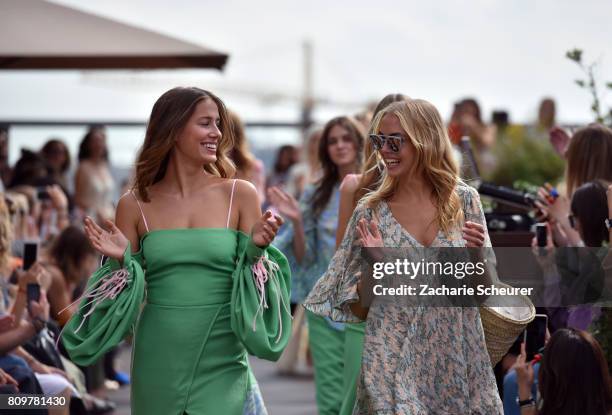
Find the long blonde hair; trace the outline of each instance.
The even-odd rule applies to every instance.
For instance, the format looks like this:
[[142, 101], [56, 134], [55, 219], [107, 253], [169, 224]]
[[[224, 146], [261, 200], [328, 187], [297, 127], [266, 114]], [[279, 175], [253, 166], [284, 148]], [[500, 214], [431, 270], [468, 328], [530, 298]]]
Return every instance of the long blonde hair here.
[[[366, 143], [364, 150], [364, 162], [361, 173], [361, 178], [358, 184], [352, 204], [356, 205], [360, 199], [368, 193], [376, 189], [381, 182], [383, 174], [383, 169], [381, 166], [383, 162], [378, 154], [370, 143]], [[400, 93], [387, 94], [377, 105], [373, 113], [372, 120], [385, 108], [392, 103], [409, 99], [409, 97]], [[370, 128], [374, 125], [372, 124]]]
[[154, 104], [147, 127], [144, 143], [140, 151], [136, 164], [136, 174], [134, 186], [137, 190], [140, 197], [144, 202], [149, 202], [148, 188], [159, 181], [164, 177], [176, 139], [180, 135], [199, 102], [210, 98], [216, 104], [220, 118], [220, 130], [222, 135], [218, 143], [216, 163], [204, 165], [203, 169], [207, 172], [216, 176], [226, 178], [233, 177], [235, 173], [235, 167], [227, 155], [233, 146], [233, 136], [226, 108], [222, 100], [210, 92], [196, 87], [178, 87], [165, 92]]
[[0, 272], [7, 272], [11, 254], [11, 247], [13, 236], [11, 219], [9, 209], [6, 202], [5, 195], [0, 192]]
[[[459, 196], [455, 190], [459, 182], [459, 170], [452, 153], [452, 146], [442, 119], [437, 109], [430, 103], [424, 100], [418, 99], [392, 103], [377, 114], [372, 125], [372, 131], [376, 134], [380, 132], [380, 124], [383, 117], [391, 114], [397, 117], [410, 142], [415, 149], [415, 161], [407, 174], [421, 174], [434, 191], [434, 201], [437, 211], [437, 220], [439, 228], [444, 232], [448, 234], [453, 227], [463, 219], [463, 212]], [[389, 199], [397, 189], [399, 179], [384, 175], [381, 185], [375, 190], [367, 194], [364, 198], [366, 205], [370, 207], [377, 205], [380, 201]]]

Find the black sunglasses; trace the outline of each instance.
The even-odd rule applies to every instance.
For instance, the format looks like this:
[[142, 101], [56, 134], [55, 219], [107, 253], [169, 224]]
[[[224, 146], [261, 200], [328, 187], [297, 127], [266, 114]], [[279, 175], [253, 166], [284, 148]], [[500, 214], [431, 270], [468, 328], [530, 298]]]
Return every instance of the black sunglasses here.
[[400, 151], [405, 142], [405, 138], [400, 136], [387, 136], [379, 134], [370, 134], [369, 137], [374, 147], [377, 151], [381, 151], [387, 142], [391, 151], [396, 153]]

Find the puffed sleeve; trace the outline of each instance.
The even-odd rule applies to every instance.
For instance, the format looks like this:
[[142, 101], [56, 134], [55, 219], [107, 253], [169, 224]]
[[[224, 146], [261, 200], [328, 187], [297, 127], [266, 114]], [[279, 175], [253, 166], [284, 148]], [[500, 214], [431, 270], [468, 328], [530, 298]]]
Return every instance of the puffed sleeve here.
[[289, 304], [291, 273], [287, 259], [277, 248], [270, 246], [263, 248], [257, 247], [248, 235], [239, 232], [238, 247], [238, 260], [233, 276], [233, 284], [231, 300], [231, 328], [250, 354], [268, 360], [277, 360], [288, 343], [291, 333], [291, 313]]
[[355, 209], [347, 227], [345, 235], [323, 276], [319, 279], [304, 302], [304, 307], [316, 314], [329, 317], [334, 321], [347, 322], [357, 322], [362, 321], [352, 314], [349, 307], [350, 303], [354, 303], [359, 301], [357, 286], [361, 276], [361, 247], [356, 229], [357, 223], [363, 218], [372, 220], [372, 211], [360, 202]]
[[141, 255], [132, 253], [129, 244], [124, 254], [123, 267], [114, 259], [110, 259], [103, 265], [89, 278], [86, 289], [80, 300], [80, 305], [66, 325], [61, 336], [64, 345], [71, 359], [76, 363], [82, 366], [90, 365], [115, 346], [130, 332], [138, 317], [145, 294], [145, 282]]

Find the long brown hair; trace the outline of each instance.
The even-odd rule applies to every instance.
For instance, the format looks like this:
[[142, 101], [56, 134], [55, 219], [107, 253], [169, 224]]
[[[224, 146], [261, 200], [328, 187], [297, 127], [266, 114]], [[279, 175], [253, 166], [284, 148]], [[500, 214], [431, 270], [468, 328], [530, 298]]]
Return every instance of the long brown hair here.
[[[437, 109], [430, 103], [424, 100], [419, 99], [395, 102], [391, 104], [378, 113], [373, 122], [372, 131], [378, 135], [382, 118], [387, 115], [393, 115], [397, 117], [408, 138], [409, 142], [414, 146], [416, 154], [416, 160], [410, 171], [406, 174], [410, 175], [418, 172], [422, 172], [424, 179], [428, 181], [434, 193], [434, 199], [437, 212], [437, 222], [441, 230], [446, 233], [463, 218], [463, 214], [459, 197], [455, 189], [459, 182], [458, 167], [452, 152], [452, 146], [442, 119]], [[366, 206], [373, 207], [383, 200], [389, 199], [394, 193], [397, 187], [398, 179], [385, 175], [378, 189], [365, 196]]]
[[612, 183], [612, 130], [604, 125], [598, 124], [592, 124], [588, 126], [580, 129], [572, 136], [566, 153], [567, 157], [567, 168], [566, 173], [567, 195], [571, 197], [575, 189], [584, 183], [595, 180], [604, 180]]
[[230, 157], [237, 170], [237, 174], [242, 174], [246, 177], [250, 177], [251, 171], [255, 166], [255, 157], [251, 152], [247, 141], [243, 123], [240, 118], [235, 112], [228, 110], [231, 131], [234, 142], [233, 147], [230, 153]]
[[233, 144], [233, 139], [229, 119], [225, 105], [219, 98], [209, 91], [194, 87], [178, 87], [165, 92], [154, 104], [147, 127], [144, 143], [140, 151], [136, 164], [136, 174], [134, 186], [143, 202], [149, 202], [148, 188], [159, 181], [164, 177], [176, 139], [182, 132], [186, 124], [195, 110], [197, 104], [203, 100], [210, 99], [215, 102], [220, 116], [220, 130], [222, 135], [218, 143], [217, 160], [212, 164], [203, 165], [205, 171], [216, 176], [226, 178], [234, 176], [235, 169], [233, 164], [227, 155]]
[[581, 230], [580, 234], [586, 246], [591, 247], [600, 247], [604, 241], [609, 241], [609, 232], [605, 225], [605, 220], [608, 216], [607, 193], [606, 195], [607, 184], [600, 181], [593, 181], [582, 185], [574, 191], [571, 201], [571, 213], [579, 220]]
[[[380, 183], [384, 169], [381, 165], [382, 161], [377, 151], [376, 152], [370, 143], [365, 145], [364, 154], [364, 164], [361, 173], [361, 178], [358, 184], [354, 197], [353, 204], [356, 205], [359, 200], [368, 193], [375, 190]], [[393, 93], [385, 96], [377, 105], [373, 113], [372, 120], [378, 115], [378, 113], [392, 103], [409, 99], [407, 96], [399, 93]]]
[[544, 356], [538, 375], [539, 379], [539, 388], [543, 403], [540, 415], [576, 415], [580, 414], [597, 415], [607, 415], [612, 408], [612, 385], [606, 360], [600, 346], [591, 334], [580, 330], [572, 329], [560, 329], [552, 336], [545, 349]]
[[331, 119], [324, 127], [319, 144], [319, 149], [318, 153], [322, 171], [322, 176], [317, 183], [314, 193], [311, 200], [311, 204], [315, 215], [319, 215], [330, 200], [334, 187], [338, 182], [340, 178], [338, 168], [330, 158], [328, 149], [329, 141], [329, 135], [333, 127], [339, 126], [347, 130], [352, 138], [356, 147], [358, 168], [361, 165], [364, 142], [364, 133], [359, 123], [350, 117], [345, 116], [342, 116]]

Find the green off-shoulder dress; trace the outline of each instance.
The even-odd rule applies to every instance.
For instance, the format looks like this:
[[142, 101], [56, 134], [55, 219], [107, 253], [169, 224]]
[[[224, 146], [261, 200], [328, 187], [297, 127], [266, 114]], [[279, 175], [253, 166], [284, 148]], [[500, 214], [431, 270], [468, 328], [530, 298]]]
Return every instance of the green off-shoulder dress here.
[[[96, 360], [128, 333], [132, 324], [136, 322], [132, 362], [132, 415], [266, 414], [265, 407], [247, 360], [247, 351], [272, 360], [277, 359], [289, 339], [291, 328], [288, 308], [290, 271], [286, 260], [281, 252], [272, 247], [262, 249], [255, 246], [249, 236], [230, 228], [191, 228], [148, 231], [141, 240], [141, 250], [133, 255], [126, 251], [122, 269], [116, 260], [110, 261], [89, 280], [88, 291], [104, 285], [111, 275], [123, 272], [127, 279], [117, 278], [106, 287], [123, 284], [119, 291], [100, 301], [91, 315], [85, 316], [92, 307], [91, 298], [86, 298], [68, 324], [63, 336], [64, 343], [71, 356], [77, 363], [88, 364]], [[276, 272], [264, 278], [263, 299], [257, 293], [256, 263], [264, 257]], [[265, 351], [249, 347], [252, 335], [264, 336]], [[142, 298], [146, 280], [146, 301]]]

